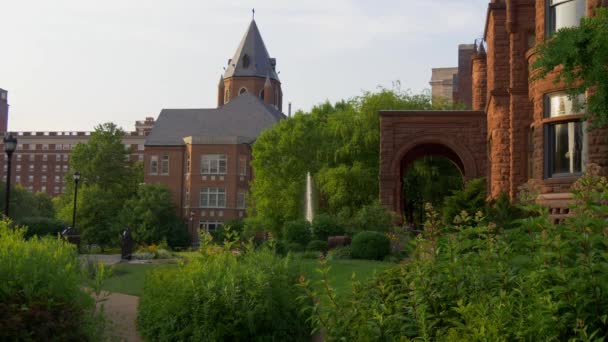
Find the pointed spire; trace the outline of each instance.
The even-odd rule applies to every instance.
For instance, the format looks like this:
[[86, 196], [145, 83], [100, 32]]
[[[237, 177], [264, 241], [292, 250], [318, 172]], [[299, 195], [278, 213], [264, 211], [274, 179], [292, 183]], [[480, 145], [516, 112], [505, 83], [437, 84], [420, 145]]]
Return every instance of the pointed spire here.
[[235, 53], [232, 59], [230, 59], [223, 78], [243, 76], [250, 76], [265, 77], [269, 75], [271, 79], [279, 80], [278, 75], [275, 70], [276, 60], [270, 57], [262, 38], [255, 20], [252, 20]]
[[220, 78], [218, 86], [221, 88], [224, 88], [224, 79], [222, 74], [220, 77]]

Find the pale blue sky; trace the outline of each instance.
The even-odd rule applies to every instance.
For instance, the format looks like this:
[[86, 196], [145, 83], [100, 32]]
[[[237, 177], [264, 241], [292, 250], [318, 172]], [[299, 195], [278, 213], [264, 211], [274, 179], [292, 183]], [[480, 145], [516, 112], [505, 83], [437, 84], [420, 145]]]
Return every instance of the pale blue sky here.
[[378, 85], [390, 87], [393, 81], [400, 80], [403, 88], [418, 92], [428, 87], [432, 67], [456, 66], [458, 43], [470, 43], [482, 35], [488, 0], [256, 0], [103, 0], [39, 0], [0, 0], [0, 87], [9, 91], [9, 130], [90, 130], [98, 123], [112, 121], [129, 130], [133, 129], [133, 122], [148, 116], [156, 117], [162, 108], [196, 108], [215, 107], [218, 81], [225, 65], [234, 52], [251, 19], [251, 8], [256, 7], [256, 20], [271, 56], [276, 58], [284, 93], [284, 111], [292, 101], [294, 110], [307, 109], [327, 99], [333, 101], [358, 95], [364, 90], [374, 90]]

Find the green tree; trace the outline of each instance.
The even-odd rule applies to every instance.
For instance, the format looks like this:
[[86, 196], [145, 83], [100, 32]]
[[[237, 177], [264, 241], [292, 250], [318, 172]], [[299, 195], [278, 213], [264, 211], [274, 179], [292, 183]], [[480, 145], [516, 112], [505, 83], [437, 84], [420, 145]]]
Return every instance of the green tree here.
[[[176, 208], [172, 201], [170, 191], [162, 185], [148, 184], [146, 185], [140, 185], [136, 196], [126, 201], [121, 214], [121, 222], [130, 228], [135, 241], [141, 244], [146, 244], [159, 243], [165, 239], [174, 247], [171, 242], [176, 241], [175, 236], [183, 237], [187, 233], [184, 224], [177, 215]], [[175, 231], [178, 229], [184, 230], [183, 232]]]
[[72, 153], [70, 160], [70, 170], [66, 176], [65, 181], [67, 190], [63, 195], [55, 199], [55, 206], [57, 210], [57, 216], [67, 222], [72, 222], [74, 187], [73, 173], [78, 170], [81, 174], [81, 179], [78, 192], [77, 223], [77, 228], [82, 234], [84, 241], [90, 244], [99, 244], [102, 248], [116, 243], [120, 227], [119, 215], [126, 201], [136, 193], [138, 184], [143, 181], [140, 163], [130, 161], [129, 156], [132, 151], [122, 143], [125, 132], [112, 123], [105, 123], [96, 127], [87, 143], [77, 145]]
[[[12, 220], [17, 221], [27, 218], [41, 217], [50, 218], [54, 217], [55, 213], [54, 209], [52, 205], [52, 201], [50, 197], [44, 193], [38, 193], [34, 194], [28, 191], [20, 185], [18, 184], [12, 187], [11, 187], [9, 216]], [[3, 183], [0, 187], [0, 207], [3, 211], [5, 207], [5, 194], [6, 188]]]
[[332, 104], [328, 102], [314, 107], [309, 113], [299, 112], [292, 118], [286, 119], [261, 134], [254, 145], [252, 165], [255, 173], [252, 189], [253, 208], [251, 214], [263, 217], [270, 225], [271, 230], [279, 231], [283, 222], [299, 219], [303, 216], [306, 172], [311, 172], [319, 192], [319, 211], [335, 214], [347, 208], [353, 213], [366, 204], [370, 204], [378, 198], [378, 172], [380, 132], [378, 111], [383, 110], [398, 109], [407, 110], [444, 109], [446, 104], [440, 103], [434, 107], [428, 94], [416, 95], [400, 90], [398, 84], [394, 90], [380, 89], [375, 92], [366, 92], [361, 96]]
[[533, 65], [536, 79], [544, 78], [557, 67], [561, 65], [556, 82], [563, 81], [569, 87], [571, 96], [591, 90], [587, 99], [586, 110], [591, 119], [592, 127], [605, 127], [608, 123], [608, 8], [597, 8], [595, 16], [582, 19], [579, 27], [565, 28], [561, 29], [552, 37], [539, 46], [537, 50], [539, 57]]

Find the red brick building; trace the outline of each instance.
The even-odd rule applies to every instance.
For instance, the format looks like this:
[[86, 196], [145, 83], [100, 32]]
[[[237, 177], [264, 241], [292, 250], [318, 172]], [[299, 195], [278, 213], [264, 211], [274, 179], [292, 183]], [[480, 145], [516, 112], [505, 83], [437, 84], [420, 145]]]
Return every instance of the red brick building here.
[[252, 20], [232, 59], [228, 59], [228, 64], [218, 86], [217, 108], [205, 109], [163, 109], [145, 143], [145, 182], [163, 184], [169, 187], [181, 215], [189, 221], [189, 230], [192, 237], [197, 241], [199, 229], [213, 231], [225, 221], [244, 218], [248, 192], [252, 174], [249, 164], [251, 157], [251, 145], [263, 130], [272, 126], [285, 116], [281, 113], [282, 103], [281, 84], [276, 71], [276, 60], [269, 56], [256, 23]]
[[[416, 112], [417, 122], [412, 122], [412, 112], [381, 112], [381, 202], [399, 212], [402, 199], [401, 177], [413, 151], [419, 150], [418, 156], [440, 154], [452, 159], [467, 178], [479, 176], [465, 167], [467, 155], [474, 155], [477, 163], [484, 163], [475, 171], [485, 170], [483, 174], [488, 180], [489, 195], [496, 198], [502, 191], [514, 198], [520, 186], [534, 178], [541, 186], [541, 200], [549, 206], [557, 218], [567, 213], [566, 204], [570, 187], [583, 173], [588, 164], [593, 163], [608, 168], [608, 129], [588, 131], [576, 104], [584, 104], [586, 93], [571, 100], [566, 94], [565, 84], [555, 84], [555, 73], [541, 80], [534, 81], [530, 74], [531, 66], [535, 59], [535, 47], [561, 28], [579, 25], [581, 17], [593, 15], [594, 8], [603, 5], [601, 0], [491, 0], [488, 6], [483, 42], [479, 43], [467, 63], [462, 64], [463, 52], [459, 57], [459, 74], [458, 100], [467, 104], [469, 95], [472, 113], [484, 113], [484, 134], [480, 136], [468, 134], [447, 134], [455, 127], [461, 127], [461, 133], [476, 129], [473, 120], [465, 128], [458, 112], [444, 112], [444, 116], [433, 112]], [[443, 142], [437, 141], [441, 148], [421, 149], [425, 136], [441, 136]], [[463, 88], [465, 82], [471, 85], [471, 91], [465, 94]], [[485, 157], [476, 152], [478, 146], [484, 146]], [[446, 134], [438, 135], [436, 131], [442, 125]], [[463, 77], [470, 77], [470, 81], [461, 82]], [[411, 143], [419, 139], [420, 145]], [[452, 120], [445, 117], [453, 114]], [[467, 65], [467, 71], [461, 68]]]
[[[17, 148], [12, 157], [11, 184], [19, 185], [31, 192], [42, 192], [54, 197], [63, 193], [66, 188], [64, 177], [68, 173], [70, 155], [74, 147], [79, 143], [86, 143], [90, 137], [90, 132], [83, 131], [73, 132], [42, 131], [36, 132], [23, 131], [19, 132], [11, 132], [18, 140]], [[131, 149], [131, 161], [143, 160], [145, 139], [154, 123], [154, 118], [146, 118], [146, 120], [135, 122], [135, 131], [129, 132], [124, 136], [123, 141], [126, 147]], [[8, 112], [8, 92], [0, 88], [0, 134], [7, 132]], [[0, 172], [2, 184], [6, 183], [7, 166], [5, 153], [0, 153]]]

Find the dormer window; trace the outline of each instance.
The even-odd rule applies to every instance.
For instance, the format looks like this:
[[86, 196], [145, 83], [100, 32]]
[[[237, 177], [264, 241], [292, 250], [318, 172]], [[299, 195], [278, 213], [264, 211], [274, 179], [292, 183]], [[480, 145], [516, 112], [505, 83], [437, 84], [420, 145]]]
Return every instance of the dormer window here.
[[242, 62], [243, 68], [248, 68], [248, 67], [250, 64], [250, 60], [248, 55], [246, 53], [243, 57]]

